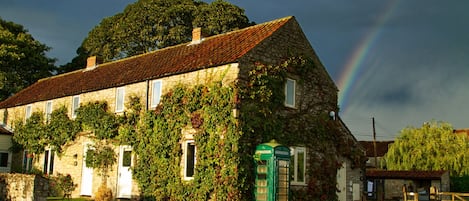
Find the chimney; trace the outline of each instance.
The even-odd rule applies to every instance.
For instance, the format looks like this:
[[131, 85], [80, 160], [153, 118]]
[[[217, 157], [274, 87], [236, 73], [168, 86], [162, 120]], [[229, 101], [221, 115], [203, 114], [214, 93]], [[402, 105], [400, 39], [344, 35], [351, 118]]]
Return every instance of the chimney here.
[[102, 63], [101, 62], [101, 58], [100, 60], [97, 56], [91, 56], [87, 58], [87, 61], [86, 70], [92, 70], [98, 66], [98, 64]]
[[192, 39], [191, 44], [197, 44], [199, 43], [204, 39], [205, 35], [202, 30], [202, 28], [198, 27], [196, 28], [194, 28], [192, 32]]

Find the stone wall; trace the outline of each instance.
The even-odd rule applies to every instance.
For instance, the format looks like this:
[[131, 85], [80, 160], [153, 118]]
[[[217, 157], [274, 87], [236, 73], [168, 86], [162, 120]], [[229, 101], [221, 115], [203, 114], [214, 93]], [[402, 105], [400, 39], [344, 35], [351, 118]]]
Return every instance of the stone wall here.
[[49, 191], [49, 183], [47, 179], [40, 176], [34, 175], [16, 174], [12, 174], [0, 173], [0, 200], [23, 201], [45, 201]]

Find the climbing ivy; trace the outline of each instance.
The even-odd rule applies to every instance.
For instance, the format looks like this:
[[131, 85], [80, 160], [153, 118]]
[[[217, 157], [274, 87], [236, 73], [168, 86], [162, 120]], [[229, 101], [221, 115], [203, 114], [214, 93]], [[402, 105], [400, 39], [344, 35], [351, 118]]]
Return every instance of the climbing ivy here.
[[91, 102], [81, 106], [76, 110], [77, 114], [76, 121], [82, 126], [84, 131], [93, 131], [95, 137], [100, 140], [107, 139], [112, 139], [116, 137], [118, 133], [119, 119], [115, 114], [108, 111], [108, 107], [107, 102], [99, 101]]

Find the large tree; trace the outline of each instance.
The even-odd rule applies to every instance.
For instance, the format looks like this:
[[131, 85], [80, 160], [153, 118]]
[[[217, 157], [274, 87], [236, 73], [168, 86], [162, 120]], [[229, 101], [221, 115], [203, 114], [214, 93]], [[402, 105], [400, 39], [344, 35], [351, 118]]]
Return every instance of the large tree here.
[[55, 59], [47, 58], [46, 53], [50, 48], [34, 39], [23, 26], [12, 22], [6, 21], [0, 18], [0, 100], [3, 100], [20, 90], [42, 78], [50, 76], [55, 72], [56, 68], [54, 65]]
[[467, 134], [457, 134], [453, 133], [453, 128], [449, 123], [432, 121], [424, 124], [420, 128], [408, 127], [402, 130], [394, 143], [390, 146], [385, 158], [386, 166], [388, 170], [449, 170], [452, 176], [469, 175], [469, 142]]
[[78, 55], [73, 61], [63, 66], [60, 72], [66, 72], [78, 69], [83, 68], [84, 60], [89, 56], [94, 55], [99, 56], [105, 61], [110, 61], [144, 53], [154, 50], [190, 41], [193, 27], [202, 27], [206, 35], [211, 35], [223, 33], [253, 25], [244, 13], [244, 10], [234, 5], [222, 0], [216, 0], [208, 4], [202, 1], [196, 0], [140, 0], [127, 6], [123, 12], [110, 17], [104, 18], [97, 26], [92, 29], [84, 40], [81, 46], [77, 51]]

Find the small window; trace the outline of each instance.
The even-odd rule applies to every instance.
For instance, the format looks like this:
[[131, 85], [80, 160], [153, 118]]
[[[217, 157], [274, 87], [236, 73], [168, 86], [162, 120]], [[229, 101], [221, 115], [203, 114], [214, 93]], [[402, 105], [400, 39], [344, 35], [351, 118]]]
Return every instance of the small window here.
[[80, 96], [73, 96], [72, 101], [72, 118], [76, 118], [77, 112], [75, 111], [79, 108], [80, 104]]
[[0, 167], [4, 168], [7, 167], [8, 167], [8, 163], [9, 155], [7, 152], [0, 152]]
[[304, 147], [291, 147], [291, 154], [292, 154], [290, 162], [290, 172], [291, 178], [290, 180], [292, 184], [305, 184], [306, 156], [306, 152]]
[[31, 154], [27, 151], [24, 151], [23, 154], [23, 165], [22, 163], [23, 171], [24, 173], [28, 173], [32, 170], [33, 154]]
[[126, 150], [123, 152], [122, 159], [122, 167], [129, 167], [131, 166], [132, 158], [132, 151], [130, 150]]
[[46, 121], [49, 121], [51, 116], [52, 110], [52, 101], [47, 101], [46, 104], [45, 109]]
[[291, 79], [287, 79], [286, 81], [285, 88], [285, 105], [289, 107], [295, 107], [295, 96], [296, 92], [295, 89], [296, 85], [296, 81]]
[[53, 174], [54, 166], [54, 157], [55, 155], [53, 150], [49, 149], [44, 152], [44, 163], [43, 170], [44, 174], [52, 175]]
[[121, 88], [117, 88], [116, 93], [116, 112], [123, 112], [124, 110], [124, 106], [125, 92], [125, 88], [123, 87], [119, 87]]
[[151, 107], [154, 108], [159, 104], [161, 96], [162, 86], [162, 81], [160, 80], [154, 80], [152, 84], [152, 92]]
[[184, 143], [184, 154], [183, 152], [184, 158], [184, 179], [186, 180], [192, 180], [195, 172], [196, 156], [196, 148], [195, 144], [193, 140], [189, 140]]
[[25, 109], [25, 119], [27, 119], [31, 117], [32, 113], [32, 106], [31, 105], [27, 105]]

